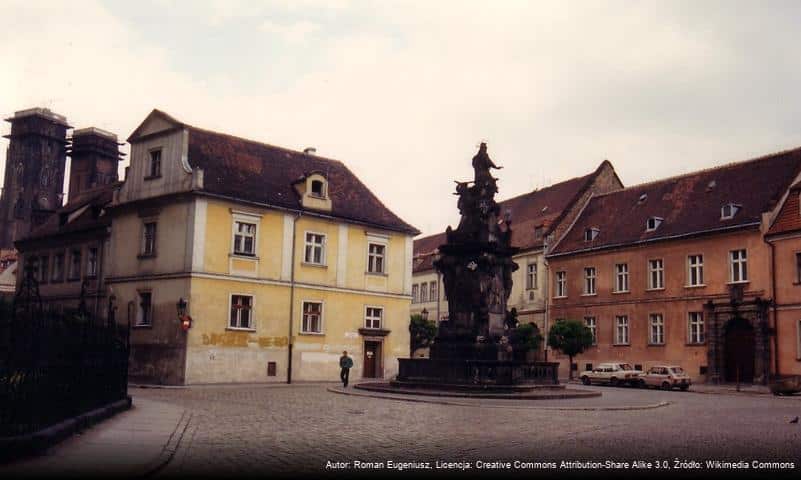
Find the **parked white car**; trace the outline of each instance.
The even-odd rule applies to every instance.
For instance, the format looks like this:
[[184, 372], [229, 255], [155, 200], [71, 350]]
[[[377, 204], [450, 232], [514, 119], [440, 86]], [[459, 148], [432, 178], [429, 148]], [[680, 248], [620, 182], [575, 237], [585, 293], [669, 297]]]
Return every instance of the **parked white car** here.
[[589, 385], [593, 383], [602, 384], [608, 384], [612, 386], [625, 385], [629, 385], [636, 386], [640, 384], [639, 376], [643, 371], [635, 370], [630, 364], [623, 362], [609, 362], [599, 364], [599, 365], [591, 370], [584, 371], [580, 373], [579, 377], [584, 385]]
[[655, 387], [670, 390], [674, 388], [678, 388], [684, 391], [690, 387], [691, 383], [691, 379], [680, 366], [672, 365], [655, 365], [648, 369], [646, 373], [639, 376], [640, 384], [647, 387]]

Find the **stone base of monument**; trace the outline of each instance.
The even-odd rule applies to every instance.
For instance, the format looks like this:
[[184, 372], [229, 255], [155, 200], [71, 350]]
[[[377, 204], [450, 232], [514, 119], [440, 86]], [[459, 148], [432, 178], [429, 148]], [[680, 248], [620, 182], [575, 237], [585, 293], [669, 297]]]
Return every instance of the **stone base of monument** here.
[[602, 392], [567, 388], [563, 385], [533, 385], [498, 388], [457, 384], [445, 384], [435, 385], [404, 382], [394, 380], [390, 382], [367, 382], [354, 385], [355, 389], [384, 394], [397, 394], [436, 397], [447, 397], [518, 400], [555, 400], [600, 397]]

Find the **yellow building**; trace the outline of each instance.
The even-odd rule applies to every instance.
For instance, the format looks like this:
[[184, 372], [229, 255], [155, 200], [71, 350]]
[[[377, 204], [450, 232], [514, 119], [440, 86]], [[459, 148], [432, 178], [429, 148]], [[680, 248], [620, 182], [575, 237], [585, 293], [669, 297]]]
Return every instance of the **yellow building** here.
[[[340, 352], [347, 349], [354, 361], [353, 377], [389, 377], [397, 373], [397, 358], [408, 356], [412, 266], [412, 237], [419, 232], [389, 211], [343, 163], [317, 156], [310, 149], [302, 153], [189, 126], [155, 109], [131, 135], [131, 163], [123, 185], [109, 209], [112, 216], [111, 252], [113, 260], [108, 280], [118, 305], [117, 318], [132, 324], [131, 380], [172, 384], [306, 380], [338, 380]], [[192, 322], [189, 330], [182, 329], [178, 307], [184, 302]]]

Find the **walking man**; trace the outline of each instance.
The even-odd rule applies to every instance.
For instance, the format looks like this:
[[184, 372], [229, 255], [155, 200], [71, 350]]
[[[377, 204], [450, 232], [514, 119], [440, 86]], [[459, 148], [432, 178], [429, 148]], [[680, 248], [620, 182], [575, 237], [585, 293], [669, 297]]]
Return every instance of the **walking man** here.
[[344, 388], [348, 387], [349, 371], [353, 365], [353, 361], [348, 355], [347, 351], [343, 351], [343, 354], [340, 358], [339, 363], [341, 368], [341, 372], [340, 377], [343, 383]]

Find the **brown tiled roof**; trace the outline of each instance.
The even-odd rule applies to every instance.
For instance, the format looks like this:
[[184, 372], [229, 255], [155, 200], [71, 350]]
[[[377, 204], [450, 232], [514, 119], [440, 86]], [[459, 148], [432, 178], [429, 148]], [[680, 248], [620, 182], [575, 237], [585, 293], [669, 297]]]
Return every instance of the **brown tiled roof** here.
[[779, 213], [776, 217], [767, 234], [772, 235], [793, 232], [801, 230], [801, 206], [799, 200], [801, 193], [801, 184], [795, 184], [791, 189]]
[[[553, 250], [552, 255], [652, 241], [752, 225], [760, 223], [762, 213], [772, 209], [796, 177], [801, 167], [801, 148], [753, 159], [635, 186], [595, 197], [588, 204], [571, 229]], [[721, 207], [730, 202], [741, 206], [733, 219], [721, 220]], [[646, 222], [651, 216], [665, 219], [654, 232], [646, 232]], [[593, 241], [584, 241], [585, 230], [598, 227], [599, 233]]]
[[[545, 238], [560, 221], [570, 205], [574, 203], [591, 184], [593, 180], [609, 161], [603, 161], [595, 171], [587, 175], [571, 179], [499, 202], [502, 214], [508, 210], [512, 216], [512, 246], [525, 250], [542, 247]], [[446, 241], [445, 232], [414, 240], [414, 259], [413, 272], [422, 272], [433, 268], [433, 252]], [[542, 236], [535, 236], [536, 227], [543, 227]]]
[[[113, 192], [120, 186], [121, 182], [116, 183], [104, 185], [93, 189], [84, 191], [78, 196], [72, 199], [53, 214], [49, 216], [45, 222], [33, 230], [31, 234], [20, 240], [23, 244], [28, 241], [52, 236], [91, 230], [111, 225], [110, 217], [106, 215], [99, 215], [103, 208], [113, 200]], [[65, 216], [73, 216], [66, 223], [61, 220]]]

